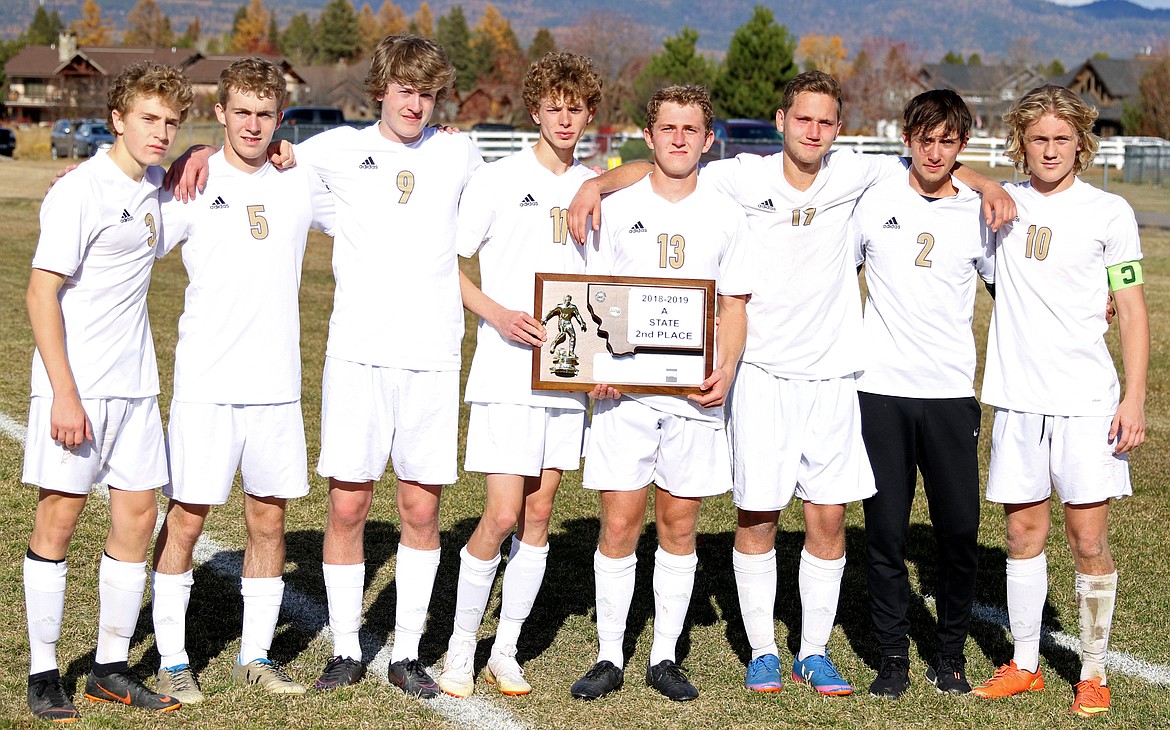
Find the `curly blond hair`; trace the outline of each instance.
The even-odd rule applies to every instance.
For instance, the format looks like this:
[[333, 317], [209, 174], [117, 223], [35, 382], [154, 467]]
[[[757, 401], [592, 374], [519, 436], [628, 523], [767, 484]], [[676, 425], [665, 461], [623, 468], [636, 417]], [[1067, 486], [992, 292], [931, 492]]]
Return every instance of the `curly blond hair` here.
[[283, 109], [287, 96], [287, 88], [283, 72], [275, 63], [259, 58], [251, 57], [236, 60], [220, 73], [217, 92], [217, 98], [220, 105], [226, 107], [230, 91], [253, 93], [257, 98], [271, 98], [277, 100], [277, 110]]
[[671, 102], [683, 107], [688, 106], [694, 106], [699, 108], [703, 115], [705, 132], [710, 132], [713, 127], [713, 110], [709, 94], [705, 87], [697, 85], [675, 85], [663, 88], [657, 91], [647, 103], [646, 112], [646, 129], [653, 130], [655, 124], [662, 105]]
[[1046, 115], [1050, 114], [1068, 123], [1076, 133], [1080, 149], [1074, 164], [1074, 174], [1079, 174], [1091, 166], [1098, 149], [1098, 138], [1092, 131], [1094, 123], [1098, 116], [1098, 111], [1065, 87], [1049, 84], [1032, 89], [1019, 99], [1003, 117], [1009, 130], [1004, 153], [1014, 162], [1016, 169], [1025, 174], [1031, 175], [1025, 156], [1026, 135], [1028, 128]]
[[113, 112], [117, 111], [120, 116], [126, 116], [136, 100], [142, 97], [156, 97], [166, 106], [178, 113], [180, 124], [185, 118], [193, 100], [193, 94], [189, 82], [180, 70], [157, 62], [141, 61], [127, 66], [113, 81], [107, 91], [107, 120], [113, 130]]
[[368, 97], [375, 107], [380, 105], [389, 83], [396, 82], [413, 90], [434, 92], [436, 103], [440, 102], [447, 96], [455, 81], [456, 71], [442, 46], [433, 40], [414, 35], [401, 35], [385, 37], [374, 50], [369, 71], [365, 80], [365, 89]]
[[525, 105], [530, 113], [536, 113], [544, 99], [572, 101], [579, 99], [591, 113], [596, 111], [600, 103], [602, 94], [602, 79], [594, 63], [589, 57], [569, 52], [550, 52], [530, 65], [524, 80], [523, 97]]

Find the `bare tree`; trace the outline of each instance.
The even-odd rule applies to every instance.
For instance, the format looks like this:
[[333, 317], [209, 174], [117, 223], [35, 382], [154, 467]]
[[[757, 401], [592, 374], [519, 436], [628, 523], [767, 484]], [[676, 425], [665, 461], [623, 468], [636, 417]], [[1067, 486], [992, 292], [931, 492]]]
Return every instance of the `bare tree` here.
[[906, 43], [886, 38], [870, 38], [864, 38], [846, 77], [842, 82], [847, 131], [874, 134], [880, 122], [898, 120], [905, 103], [917, 93], [916, 71], [920, 64]]
[[629, 17], [593, 10], [580, 15], [577, 24], [565, 30], [561, 39], [564, 49], [591, 57], [603, 77], [603, 98], [595, 120], [600, 125], [624, 124], [630, 121], [626, 112], [635, 95], [634, 81], [641, 69], [648, 61], [653, 45], [646, 40], [652, 36], [652, 31]]

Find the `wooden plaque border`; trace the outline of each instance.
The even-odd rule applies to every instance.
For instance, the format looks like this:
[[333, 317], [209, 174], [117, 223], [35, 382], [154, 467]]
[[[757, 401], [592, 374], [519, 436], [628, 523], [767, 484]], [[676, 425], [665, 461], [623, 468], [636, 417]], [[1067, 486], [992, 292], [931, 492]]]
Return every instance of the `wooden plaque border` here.
[[[662, 288], [683, 288], [695, 290], [703, 294], [705, 311], [702, 355], [705, 377], [709, 377], [713, 369], [714, 351], [716, 289], [714, 280], [673, 278], [637, 277], [536, 273], [535, 278], [534, 317], [540, 320], [546, 310], [544, 302], [546, 291], [559, 300], [567, 288], [563, 284], [572, 284], [577, 290], [582, 285], [601, 283]], [[533, 348], [531, 379], [531, 387], [535, 390], [557, 390], [587, 392], [599, 382], [585, 377], [569, 379], [552, 376], [542, 364], [542, 348]], [[697, 394], [702, 392], [698, 386], [662, 385], [639, 383], [605, 383], [624, 393], [680, 395]], [[585, 305], [581, 315], [588, 318], [590, 326], [588, 332], [577, 335], [579, 341], [584, 337], [601, 339], [597, 333], [598, 321]], [[629, 357], [639, 357], [637, 352]]]

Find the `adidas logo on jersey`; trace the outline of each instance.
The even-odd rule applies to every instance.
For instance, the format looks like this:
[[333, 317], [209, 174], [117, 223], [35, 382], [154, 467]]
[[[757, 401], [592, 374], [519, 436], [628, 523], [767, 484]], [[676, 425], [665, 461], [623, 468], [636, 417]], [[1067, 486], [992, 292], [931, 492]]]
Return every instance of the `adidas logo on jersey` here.
[[897, 221], [896, 217], [891, 217], [884, 225], [883, 223], [883, 228], [888, 229], [900, 229], [900, 226]]
[[133, 220], [133, 218], [127, 209], [123, 209], [120, 219], [120, 223], [125, 223], [129, 222]]
[[537, 206], [538, 202], [535, 200], [531, 194], [527, 194], [520, 203], [520, 207], [526, 207]]
[[775, 208], [771, 199], [767, 199], [757, 205], [757, 208], [763, 210], [771, 212], [775, 212]]
[[211, 205], [209, 209], [214, 210], [225, 209], [229, 207], [228, 202], [227, 204], [221, 196], [217, 196]]
[[372, 156], [368, 157], [359, 164], [359, 169], [366, 170], [374, 170], [379, 168], [372, 158]]
[[629, 230], [630, 233], [645, 233], [647, 230], [643, 225], [641, 221], [637, 221]]

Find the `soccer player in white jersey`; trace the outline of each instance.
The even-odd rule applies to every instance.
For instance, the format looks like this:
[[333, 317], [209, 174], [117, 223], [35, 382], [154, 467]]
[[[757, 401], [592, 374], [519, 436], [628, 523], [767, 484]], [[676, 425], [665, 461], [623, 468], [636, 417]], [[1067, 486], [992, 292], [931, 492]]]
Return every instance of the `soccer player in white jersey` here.
[[981, 224], [978, 194], [952, 177], [951, 170], [970, 137], [971, 114], [959, 95], [949, 90], [931, 90], [912, 98], [903, 111], [903, 140], [912, 153], [909, 174], [884, 180], [865, 191], [853, 213], [856, 264], [865, 266], [867, 291], [863, 325], [865, 369], [857, 381], [863, 438], [875, 478], [876, 494], [864, 500], [870, 612], [882, 656], [879, 674], [868, 690], [874, 695], [897, 699], [909, 688], [909, 582], [905, 559], [907, 532], [918, 474], [921, 469], [937, 546], [935, 594], [939, 651], [929, 662], [925, 676], [941, 691], [959, 694], [971, 691], [965, 676], [964, 647], [970, 624], [977, 568], [980, 499], [977, 448], [981, 413], [973, 389], [976, 359], [972, 323], [977, 281], [994, 286], [994, 243]]
[[361, 675], [360, 627], [364, 578], [363, 534], [375, 484], [391, 459], [398, 479], [397, 504], [402, 530], [397, 552], [395, 630], [388, 678], [408, 694], [432, 698], [439, 690], [419, 660], [419, 647], [440, 555], [438, 513], [442, 485], [455, 483], [460, 347], [464, 327], [455, 244], [455, 224], [460, 193], [482, 160], [471, 138], [426, 127], [436, 104], [444, 99], [456, 73], [440, 45], [417, 36], [390, 36], [375, 49], [365, 88], [382, 113], [377, 123], [361, 129], [339, 128], [317, 135], [296, 147], [298, 162], [309, 165], [328, 185], [336, 199], [333, 265], [336, 282], [324, 373], [319, 473], [330, 480], [323, 567], [335, 650], [316, 686], [323, 689], [353, 682]]
[[98, 579], [99, 611], [96, 655], [83, 692], [90, 701], [122, 703], [162, 712], [180, 707], [179, 700], [148, 690], [129, 670], [127, 659], [146, 581], [145, 560], [156, 517], [155, 489], [167, 484], [167, 466], [157, 399], [159, 384], [146, 298], [160, 225], [158, 195], [163, 175], [161, 163], [193, 98], [190, 86], [179, 70], [153, 63], [135, 63], [116, 76], [107, 93], [107, 110], [116, 141], [108, 153], [100, 152], [51, 188], [40, 209], [41, 230], [26, 299], [35, 342], [28, 432], [22, 481], [39, 487], [38, 506], [23, 569], [30, 651], [28, 706], [39, 720], [74, 722], [79, 716], [62, 685], [55, 652], [64, 610], [67, 550], [93, 483], [108, 484], [111, 524], [100, 563]]
[[[777, 585], [775, 542], [778, 514], [796, 496], [803, 500], [806, 532], [798, 573], [802, 607], [801, 646], [792, 667], [792, 678], [830, 696], [853, 692], [826, 655], [845, 564], [845, 506], [874, 494], [873, 477], [862, 441], [856, 391], [856, 373], [863, 369], [860, 296], [847, 223], [861, 192], [883, 178], [907, 174], [897, 158], [829, 150], [840, 129], [840, 87], [831, 76], [816, 70], [797, 75], [786, 87], [775, 121], [784, 136], [783, 153], [764, 157], [748, 154], [706, 165], [701, 176], [744, 206], [754, 235], [751, 261], [755, 275], [754, 293], [747, 306], [748, 328], [743, 360], [728, 406], [735, 502], [739, 510], [733, 564], [751, 657], [744, 686], [756, 692], [780, 692], [781, 678], [773, 612]], [[624, 166], [585, 184], [570, 209], [570, 228], [575, 236], [583, 234], [586, 214], [595, 211], [598, 194], [617, 189], [644, 172]], [[963, 167], [954, 173], [984, 193], [984, 215], [996, 224], [1015, 215], [1010, 198], [993, 182]]]
[[185, 620], [193, 582], [192, 555], [210, 507], [226, 503], [237, 469], [241, 469], [247, 534], [241, 581], [243, 624], [240, 650], [231, 678], [282, 694], [303, 694], [307, 688], [291, 680], [282, 666], [268, 658], [284, 590], [284, 520], [286, 501], [308, 493], [306, 450], [300, 403], [299, 290], [301, 268], [309, 227], [325, 230], [332, 222], [332, 199], [323, 183], [304, 166], [280, 173], [268, 161], [266, 152], [287, 95], [283, 72], [272, 62], [248, 57], [234, 62], [220, 74], [216, 115], [225, 132], [225, 147], [209, 159], [209, 184], [197, 199], [185, 204], [164, 192], [161, 205], [166, 234], [157, 254], [161, 257], [180, 244], [189, 279], [176, 349], [174, 391], [167, 430], [172, 484], [164, 490], [171, 502], [154, 550], [153, 617], [160, 660], [159, 687], [189, 705], [203, 699], [186, 651]]
[[[1107, 713], [1111, 704], [1104, 663], [1119, 579], [1108, 543], [1109, 500], [1132, 495], [1127, 454], [1144, 442], [1146, 381], [1150, 342], [1141, 263], [1142, 254], [1134, 212], [1121, 197], [1095, 189], [1076, 176], [1091, 164], [1098, 146], [1092, 127], [1098, 113], [1066, 88], [1049, 85], [1028, 91], [1004, 117], [1009, 130], [1007, 153], [1030, 180], [1010, 187], [1019, 209], [1019, 217], [998, 232], [996, 248], [996, 303], [991, 320], [982, 396], [995, 410], [987, 499], [1005, 505], [1007, 602], [1014, 645], [1014, 657], [973, 693], [992, 699], [1044, 688], [1039, 659], [1042, 611], [1049, 587], [1044, 547], [1050, 529], [1050, 503], [1053, 487], [1064, 506], [1065, 529], [1075, 566], [1075, 589], [1080, 626], [1082, 667], [1071, 712], [1087, 717]], [[1112, 289], [1119, 326], [1125, 381], [1124, 398], [1104, 337], [1108, 325], [1098, 305], [1105, 297]]]
[[625, 395], [605, 386], [594, 388], [595, 403], [583, 479], [584, 488], [601, 491], [601, 531], [594, 561], [599, 649], [595, 665], [571, 687], [573, 697], [592, 701], [620, 688], [624, 680], [623, 643], [628, 613], [635, 589], [636, 547], [642, 529], [651, 483], [656, 484], [654, 499], [658, 541], [653, 578], [655, 605], [654, 635], [645, 682], [672, 701], [690, 701], [699, 695], [676, 661], [676, 645], [683, 628], [697, 569], [696, 525], [702, 498], [731, 490], [730, 458], [722, 407], [742, 351], [746, 327], [744, 303], [752, 291], [746, 257], [747, 221], [733, 200], [699, 184], [698, 163], [713, 141], [711, 104], [705, 88], [694, 86], [673, 86], [657, 91], [647, 105], [645, 140], [655, 155], [652, 174], [606, 200], [601, 231], [587, 253], [588, 274], [715, 280], [719, 315], [714, 371], [703, 381], [701, 396]]
[[564, 52], [548, 54], [529, 67], [524, 83], [524, 103], [541, 134], [535, 145], [477, 170], [468, 183], [460, 203], [456, 237], [458, 254], [469, 258], [478, 252], [482, 287], [460, 273], [464, 307], [480, 316], [476, 348], [464, 396], [471, 409], [467, 440], [465, 469], [487, 474], [484, 513], [461, 553], [453, 631], [438, 686], [447, 694], [465, 698], [474, 692], [475, 640], [497, 571], [502, 541], [515, 528], [503, 581], [501, 618], [484, 677], [505, 695], [523, 695], [532, 691], [515, 657], [520, 632], [540, 589], [548, 555], [548, 523], [563, 470], [579, 469], [586, 403], [584, 394], [531, 390], [529, 378], [532, 349], [548, 340], [544, 326], [531, 315], [535, 272], [582, 274], [585, 269], [585, 249], [568, 237], [567, 207], [582, 182], [594, 173], [573, 158], [574, 149], [600, 103], [602, 82], [590, 58]]

